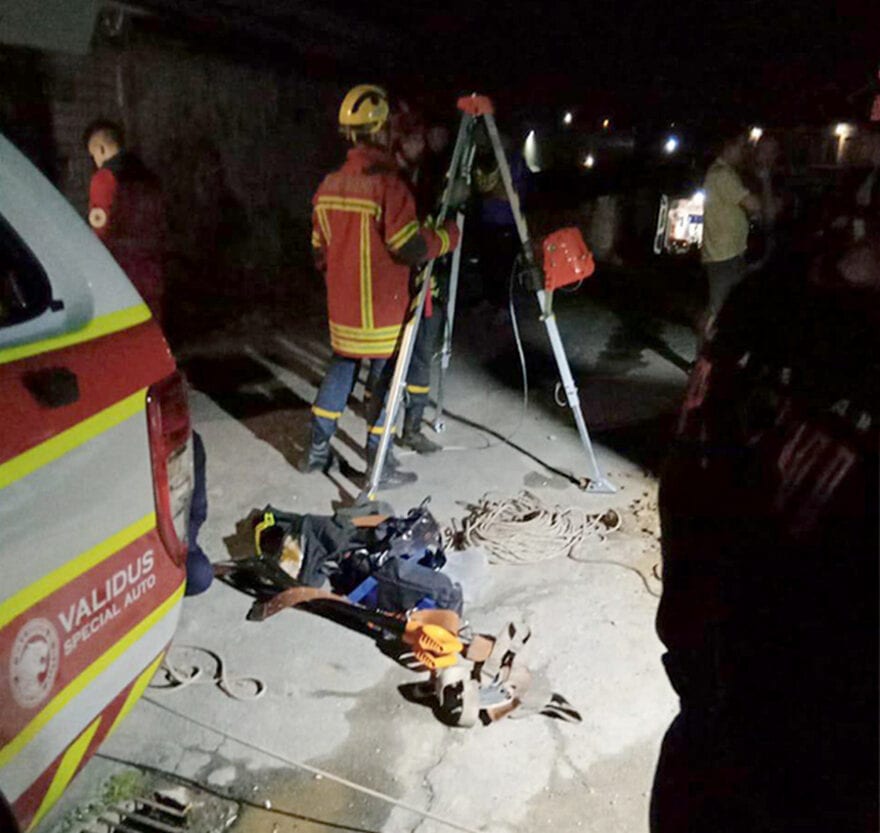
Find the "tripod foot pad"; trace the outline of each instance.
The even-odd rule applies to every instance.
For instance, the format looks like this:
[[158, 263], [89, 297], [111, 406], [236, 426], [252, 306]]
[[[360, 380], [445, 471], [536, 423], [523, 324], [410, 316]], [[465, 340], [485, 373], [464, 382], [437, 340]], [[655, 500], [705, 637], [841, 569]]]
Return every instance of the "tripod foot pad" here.
[[578, 481], [578, 488], [591, 493], [610, 494], [615, 494], [618, 490], [616, 486], [606, 479], [602, 478], [598, 480], [594, 480], [586, 477], [581, 477]]

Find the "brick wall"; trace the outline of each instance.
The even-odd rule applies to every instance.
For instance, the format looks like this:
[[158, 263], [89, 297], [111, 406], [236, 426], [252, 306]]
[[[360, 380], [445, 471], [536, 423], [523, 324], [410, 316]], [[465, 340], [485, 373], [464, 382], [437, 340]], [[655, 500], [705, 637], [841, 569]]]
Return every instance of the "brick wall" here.
[[124, 123], [130, 145], [161, 178], [166, 199], [176, 280], [186, 290], [206, 290], [222, 295], [295, 295], [299, 281], [315, 281], [309, 270], [310, 198], [322, 175], [341, 158], [344, 149], [335, 132], [335, 114], [342, 89], [332, 81], [323, 82], [264, 66], [247, 65], [176, 43], [143, 36], [131, 38], [125, 45], [98, 43], [87, 56], [42, 55], [24, 50], [0, 50], [0, 69], [13, 69], [28, 82], [28, 90], [0, 91], [0, 127], [42, 166], [80, 213], [85, 214], [92, 164], [80, 142], [87, 123], [100, 116]]

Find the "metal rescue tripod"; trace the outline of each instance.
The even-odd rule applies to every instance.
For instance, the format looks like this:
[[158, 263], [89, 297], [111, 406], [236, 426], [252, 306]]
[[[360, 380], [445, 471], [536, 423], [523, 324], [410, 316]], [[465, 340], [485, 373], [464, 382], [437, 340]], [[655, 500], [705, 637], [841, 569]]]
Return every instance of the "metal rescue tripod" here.
[[[479, 119], [483, 121], [489, 137], [515, 221], [531, 290], [535, 291], [569, 406], [573, 413], [589, 466], [589, 475], [576, 481], [581, 488], [594, 493], [615, 493], [617, 488], [600, 472], [580, 403], [577, 387], [573, 378], [552, 308], [553, 289], [581, 280], [592, 273], [593, 264], [582, 238], [576, 229], [564, 229], [550, 235], [543, 243], [544, 269], [537, 264], [528, 231], [496, 124], [491, 100], [484, 96], [471, 95], [458, 100], [462, 115], [437, 221], [443, 224], [451, 207], [457, 183], [469, 180], [475, 152], [474, 131]], [[404, 328], [387, 400], [383, 432], [370, 474], [369, 483], [362, 496], [372, 500], [379, 490], [379, 483], [392, 438], [391, 428], [396, 421], [417, 335], [430, 289], [434, 262], [430, 260], [420, 275], [419, 290]], [[453, 255], [449, 291], [447, 323], [441, 355], [441, 373], [434, 426], [437, 431], [443, 431], [443, 381], [451, 355], [451, 341], [462, 247], [460, 242]], [[464, 215], [460, 211], [456, 219], [463, 233]]]

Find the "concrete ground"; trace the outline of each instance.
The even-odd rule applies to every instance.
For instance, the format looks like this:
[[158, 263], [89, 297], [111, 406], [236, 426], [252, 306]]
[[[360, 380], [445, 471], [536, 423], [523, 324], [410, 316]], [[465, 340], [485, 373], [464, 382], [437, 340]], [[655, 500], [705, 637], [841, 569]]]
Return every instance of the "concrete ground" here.
[[[441, 439], [449, 450], [430, 458], [399, 454], [403, 463], [420, 475], [417, 485], [383, 494], [401, 514], [430, 494], [432, 511], [444, 527], [461, 521], [469, 504], [488, 492], [510, 497], [527, 487], [547, 502], [597, 512], [613, 506], [622, 515], [622, 529], [583, 548], [577, 561], [563, 557], [526, 566], [478, 566], [466, 591], [466, 617], [479, 631], [493, 632], [509, 618], [527, 618], [534, 635], [522, 657], [579, 709], [584, 721], [574, 725], [536, 716], [463, 730], [446, 727], [425, 707], [406, 700], [398, 688], [425, 677], [395, 664], [367, 637], [306, 612], [286, 611], [261, 624], [244, 620], [252, 599], [218, 581], [205, 595], [186, 600], [175, 644], [203, 646], [222, 655], [228, 674], [258, 677], [266, 683], [266, 696], [255, 702], [236, 702], [211, 685], [149, 696], [216, 729], [210, 732], [142, 700], [102, 750], [106, 754], [194, 779], [231, 796], [250, 799], [231, 829], [245, 833], [334, 830], [437, 833], [450, 828], [295, 769], [235, 742], [225, 732], [280, 755], [317, 766], [473, 829], [496, 833], [583, 830], [600, 833], [646, 830], [650, 790], [660, 739], [677, 706], [663, 672], [653, 624], [660, 584], [656, 472], [695, 348], [691, 329], [646, 315], [622, 318], [592, 292], [558, 298], [559, 319], [602, 467], [620, 491], [608, 496], [583, 493], [540, 463], [586, 475], [586, 463], [570, 413], [553, 403], [555, 372], [534, 304], [526, 299], [519, 305], [530, 375], [531, 404], [522, 419], [519, 367], [506, 316], [479, 308], [461, 316], [446, 400], [455, 416], [505, 435], [521, 422], [510, 447], [453, 417]], [[209, 516], [199, 540], [213, 560], [225, 560], [236, 545], [236, 527], [252, 510], [270, 504], [293, 511], [325, 514], [357, 495], [361, 484], [336, 475], [301, 475], [292, 466], [301, 452], [310, 407], [328, 350], [321, 327], [279, 327], [256, 316], [185, 349], [185, 364], [194, 386], [192, 413], [208, 454]], [[72, 810], [95, 796], [118, 765], [95, 758], [41, 829], [71, 831]], [[337, 447], [360, 470], [364, 423], [354, 409], [342, 418]]]

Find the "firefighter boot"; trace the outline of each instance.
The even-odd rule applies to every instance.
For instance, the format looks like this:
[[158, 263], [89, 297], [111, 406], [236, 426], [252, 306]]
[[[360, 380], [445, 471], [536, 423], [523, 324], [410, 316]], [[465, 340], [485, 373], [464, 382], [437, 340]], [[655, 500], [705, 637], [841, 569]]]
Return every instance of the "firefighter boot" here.
[[401, 446], [414, 450], [416, 453], [424, 455], [435, 453], [442, 450], [442, 446], [432, 441], [421, 432], [422, 420], [421, 412], [408, 411], [405, 417], [402, 435], [398, 441]]
[[307, 451], [301, 459], [297, 467], [300, 472], [305, 473], [312, 473], [318, 471], [327, 472], [331, 467], [333, 460], [333, 454], [330, 447], [330, 442], [329, 438], [320, 437], [313, 433], [310, 445]]
[[[379, 488], [388, 489], [411, 484], [417, 481], [416, 473], [399, 470], [399, 463], [389, 448], [379, 482]], [[376, 456], [377, 448], [367, 447], [367, 453], [368, 477], [373, 468]]]

